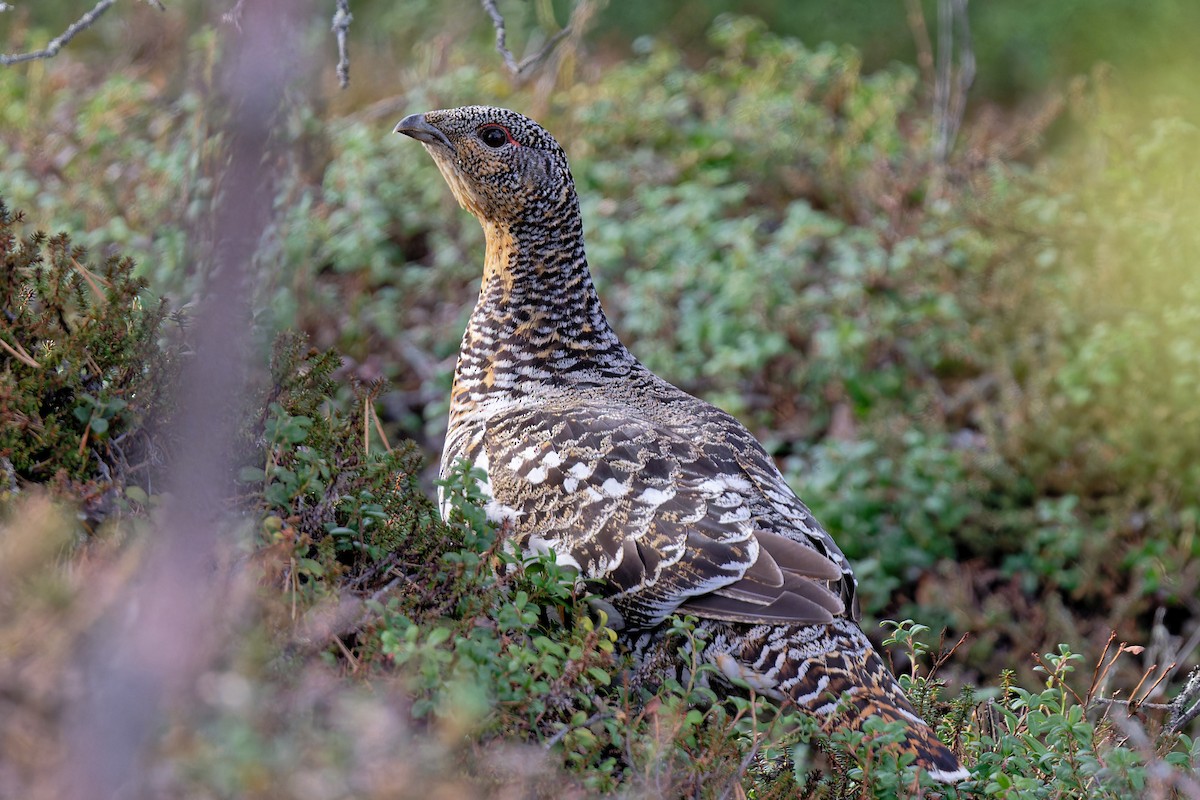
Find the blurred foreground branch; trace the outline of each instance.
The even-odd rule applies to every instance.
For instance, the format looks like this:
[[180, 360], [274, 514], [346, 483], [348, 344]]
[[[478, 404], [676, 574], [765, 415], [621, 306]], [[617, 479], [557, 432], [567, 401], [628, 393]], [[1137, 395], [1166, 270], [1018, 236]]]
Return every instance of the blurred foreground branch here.
[[79, 33], [90, 28], [117, 0], [99, 0], [93, 8], [73, 23], [60, 35], [51, 41], [43, 49], [26, 53], [6, 55], [0, 55], [0, 66], [6, 66], [34, 60], [52, 58]]
[[349, 84], [349, 60], [346, 42], [348, 30], [353, 17], [349, 9], [349, 0], [336, 0], [336, 10], [332, 20], [332, 29], [336, 37], [339, 56], [337, 67], [340, 89], [346, 89]]
[[265, 157], [287, 88], [301, 70], [305, 56], [301, 33], [307, 5], [290, 0], [260, 0], [246, 5], [240, 33], [233, 36], [223, 68], [219, 101], [229, 107], [228, 156], [212, 226], [217, 234], [212, 274], [194, 318], [194, 355], [181, 372], [169, 501], [138, 576], [80, 654], [80, 673], [86, 677], [84, 692], [69, 713], [64, 797], [98, 800], [146, 794], [141, 761], [168, 714], [192, 699], [198, 678], [210, 668], [220, 643], [220, 633], [237, 614], [229, 579], [219, 565], [228, 548], [232, 523], [220, 513], [231, 490], [231, 456], [239, 409], [245, 401], [250, 329], [250, 264], [271, 217], [274, 159]]
[[[938, 0], [938, 41], [934, 101], [935, 136], [934, 143], [934, 156], [937, 163], [944, 164], [953, 147], [965, 113], [966, 97], [975, 77], [975, 60], [967, 10], [968, 0]], [[956, 49], [958, 54], [958, 70], [954, 69]]]

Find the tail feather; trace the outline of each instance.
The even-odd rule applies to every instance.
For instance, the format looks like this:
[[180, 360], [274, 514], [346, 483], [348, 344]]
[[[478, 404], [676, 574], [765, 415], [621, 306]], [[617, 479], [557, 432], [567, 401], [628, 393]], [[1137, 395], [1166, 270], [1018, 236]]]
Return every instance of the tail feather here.
[[898, 720], [906, 723], [905, 739], [896, 746], [902, 751], [914, 753], [917, 764], [935, 780], [948, 783], [965, 779], [970, 775], [948, 746], [939, 740], [934, 730], [916, 713], [897, 682], [859, 627], [848, 619], [835, 619], [831, 624], [814, 626], [756, 626], [746, 629], [735, 649], [715, 659], [723, 671], [771, 693], [787, 696], [800, 707], [824, 721], [825, 730], [861, 730], [868, 719], [878, 718], [888, 722]]

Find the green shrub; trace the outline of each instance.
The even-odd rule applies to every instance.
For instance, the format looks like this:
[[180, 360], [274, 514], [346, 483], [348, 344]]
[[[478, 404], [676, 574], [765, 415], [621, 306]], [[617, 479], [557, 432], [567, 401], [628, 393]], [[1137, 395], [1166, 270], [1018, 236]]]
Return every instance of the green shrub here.
[[401, 548], [410, 559], [421, 559], [445, 546], [445, 532], [431, 503], [418, 486], [422, 456], [413, 442], [405, 439], [394, 447], [378, 439], [373, 404], [380, 387], [353, 387], [356, 402], [345, 412], [333, 395], [338, 385], [330, 377], [341, 361], [332, 353], [310, 349], [302, 336], [291, 334], [277, 338], [271, 365], [271, 384], [263, 405], [243, 430], [243, 465], [238, 472], [239, 481], [249, 492], [242, 501], [259, 515], [260, 546], [277, 548], [288, 557], [291, 590], [313, 600], [335, 594], [340, 579], [382, 580], [381, 563]]
[[5, 312], [0, 380], [0, 455], [12, 480], [36, 483], [54, 483], [76, 497], [87, 498], [89, 512], [99, 517], [129, 490], [142, 499], [154, 475], [152, 467], [166, 447], [159, 433], [173, 406], [172, 381], [177, 369], [179, 346], [164, 303], [149, 295], [144, 279], [134, 277], [132, 261], [114, 257], [97, 266], [65, 233], [50, 237], [40, 232], [26, 232], [23, 214], [9, 211], [0, 199], [0, 306]]

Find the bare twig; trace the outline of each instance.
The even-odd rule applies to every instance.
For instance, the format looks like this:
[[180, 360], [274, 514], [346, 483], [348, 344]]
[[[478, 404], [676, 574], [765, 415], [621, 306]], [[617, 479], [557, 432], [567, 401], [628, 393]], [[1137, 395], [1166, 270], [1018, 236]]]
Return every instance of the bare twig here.
[[1143, 693], [1143, 700], [1146, 700], [1155, 694], [1159, 687], [1169, 675], [1172, 675], [1177, 665], [1172, 663], [1165, 669], [1148, 689]]
[[[539, 65], [550, 55], [560, 42], [572, 32], [572, 24], [570, 23], [551, 37], [540, 50], [518, 63], [506, 44], [506, 29], [504, 19], [496, 7], [495, 0], [481, 0], [481, 5], [488, 14], [496, 31], [496, 48], [502, 57], [506, 67], [512, 76], [519, 82], [525, 79], [529, 73]], [[588, 0], [581, 0], [580, 6], [587, 4]]]
[[91, 27], [117, 0], [100, 0], [93, 8], [72, 24], [59, 36], [49, 42], [45, 48], [27, 53], [0, 55], [0, 66], [6, 66], [39, 59], [46, 59], [55, 57], [63, 47], [80, 32]]
[[520, 71], [513, 55], [506, 45], [506, 31], [504, 19], [496, 7], [494, 0], [481, 0], [482, 7], [488, 13], [496, 32], [496, 48], [502, 57], [507, 68], [515, 77]]
[[1109, 670], [1124, 649], [1125, 643], [1121, 643], [1120, 647], [1107, 666], [1103, 666], [1105, 659], [1117, 635], [1115, 629], [1110, 635], [1094, 669], [1092, 679], [1085, 697], [1088, 703], [1097, 695], [1097, 689], [1107, 677]]
[[349, 60], [346, 43], [348, 30], [353, 17], [349, 9], [349, 0], [337, 0], [337, 6], [332, 22], [332, 30], [336, 35], [339, 57], [337, 72], [340, 88], [344, 90], [349, 86]]
[[400, 557], [399, 552], [397, 551], [390, 554], [382, 561], [375, 564], [350, 581], [349, 585], [355, 587], [363, 587], [378, 576], [389, 572], [398, 564]]
[[26, 352], [19, 342], [16, 342], [16, 349], [8, 344], [3, 338], [0, 338], [0, 349], [2, 349], [26, 365], [39, 370], [42, 366]]
[[1200, 715], [1200, 667], [1196, 667], [1189, 675], [1188, 680], [1180, 694], [1170, 704], [1170, 716], [1166, 729], [1173, 733], [1180, 733], [1188, 725]]
[[75, 258], [71, 258], [72, 263], [83, 278], [99, 302], [104, 302], [106, 298], [105, 293], [100, 289], [99, 282], [111, 287], [111, 283], [102, 277], [95, 274], [78, 262]]
[[368, 409], [369, 415], [374, 427], [382, 442], [386, 452], [391, 453], [392, 449], [376, 410], [373, 403], [370, 403]]
[[970, 632], [963, 633], [959, 639], [949, 650], [945, 650], [944, 645], [946, 632], [943, 628], [941, 635], [938, 648], [938, 653], [928, 674], [928, 678], [932, 681], [940, 667], [949, 662], [959, 648], [967, 641], [971, 634]]
[[1165, 711], [1170, 709], [1171, 705], [1163, 703], [1141, 702], [1122, 699], [1102, 697], [1094, 697], [1089, 705], [1099, 705], [1108, 707], [1113, 706], [1123, 707], [1129, 709], [1131, 714], [1140, 710], [1147, 709], [1157, 711]]
[[[396, 560], [393, 556], [386, 563], [392, 565], [383, 571], [394, 576], [389, 582], [375, 591], [368, 597], [347, 593], [331, 604], [310, 610], [304, 614], [288, 646], [302, 652], [315, 652], [325, 649], [333, 641], [361, 631], [380, 615], [374, 607], [400, 584], [412, 582], [410, 577], [393, 569]], [[293, 569], [291, 575], [296, 575]]]
[[[1141, 710], [1167, 712], [1168, 717], [1165, 726], [1166, 732], [1179, 733], [1200, 715], [1200, 667], [1196, 667], [1189, 675], [1188, 680], [1180, 694], [1169, 703], [1156, 703], [1136, 700], [1137, 688], [1131, 696], [1135, 699], [1128, 700], [1100, 697], [1091, 698], [1088, 705], [1098, 705], [1108, 707], [1126, 707], [1131, 714]], [[1170, 672], [1164, 671], [1163, 678]], [[1162, 676], [1156, 684], [1162, 681]]]
[[1138, 694], [1148, 678], [1157, 670], [1158, 664], [1151, 664], [1144, 672], [1141, 678], [1130, 694], [1130, 702], [1136, 704], [1137, 702], [1137, 698]]

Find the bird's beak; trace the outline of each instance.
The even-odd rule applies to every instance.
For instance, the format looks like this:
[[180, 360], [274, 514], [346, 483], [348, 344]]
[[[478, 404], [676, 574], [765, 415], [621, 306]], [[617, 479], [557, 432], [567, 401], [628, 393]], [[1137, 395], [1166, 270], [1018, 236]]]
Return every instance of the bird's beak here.
[[440, 145], [453, 152], [454, 148], [447, 136], [440, 130], [426, 120], [424, 114], [412, 114], [402, 119], [394, 128], [394, 132], [409, 136], [427, 145]]

